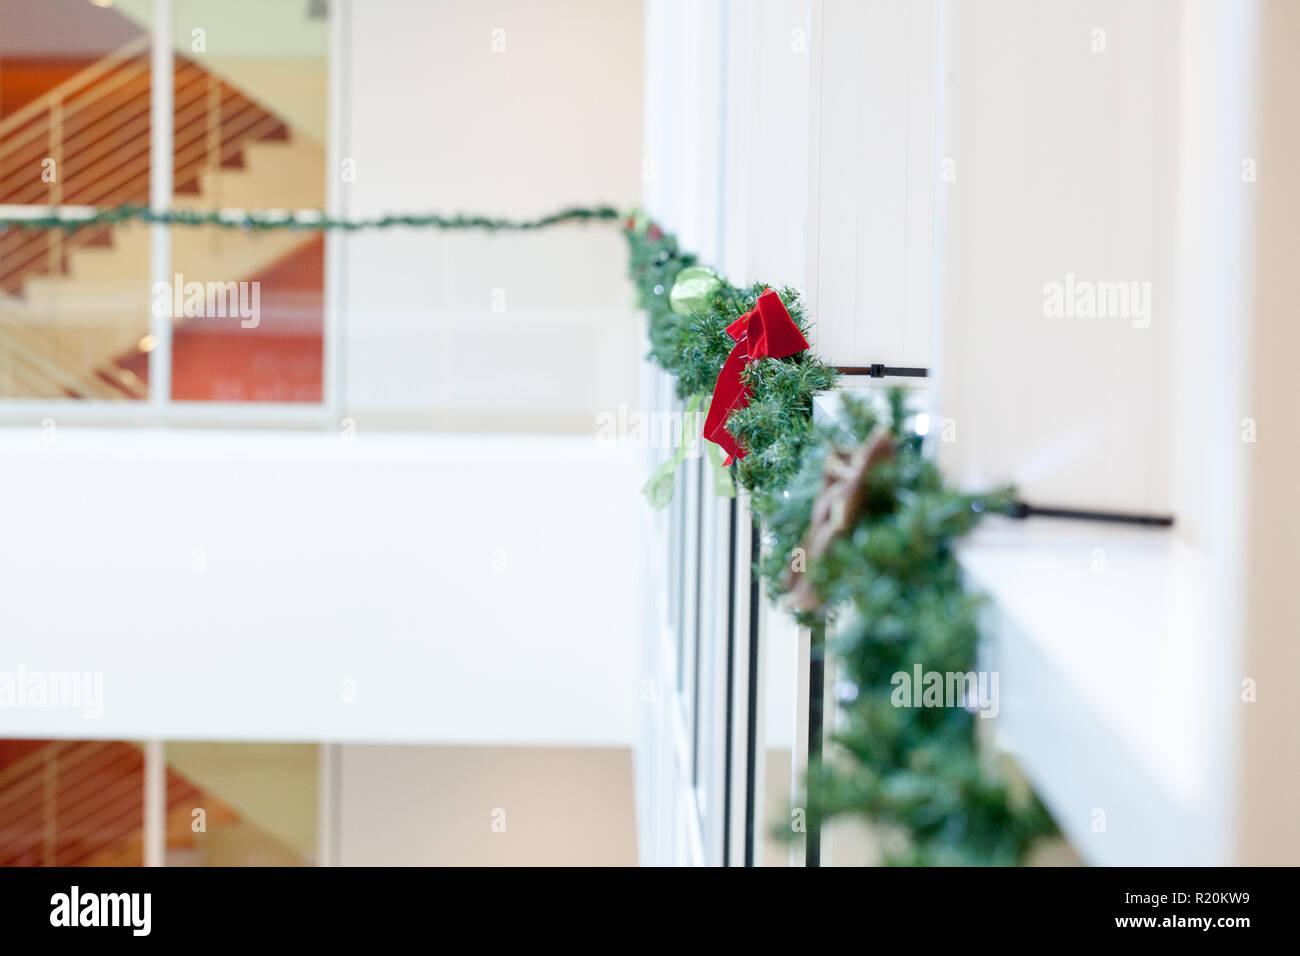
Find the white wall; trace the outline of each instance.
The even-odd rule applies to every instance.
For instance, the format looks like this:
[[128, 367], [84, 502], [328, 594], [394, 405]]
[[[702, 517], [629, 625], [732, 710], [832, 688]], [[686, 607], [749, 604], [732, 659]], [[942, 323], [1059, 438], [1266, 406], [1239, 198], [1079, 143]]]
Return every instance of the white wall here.
[[[0, 706], [0, 737], [126, 738], [467, 744], [457, 761], [415, 763], [403, 811], [425, 820], [480, 798], [511, 810], [511, 835], [491, 848], [462, 841], [463, 859], [611, 862], [634, 861], [628, 752], [637, 702], [633, 616], [639, 597], [641, 449], [596, 444], [597, 413], [636, 403], [641, 346], [619, 221], [524, 235], [406, 232], [331, 237], [331, 316], [343, 322], [336, 364], [346, 433], [0, 429], [0, 607], [0, 675], [87, 671], [103, 677], [103, 714], [89, 719], [82, 710]], [[430, 211], [528, 218], [571, 205], [636, 205], [641, 181], [642, 8], [635, 0], [489, 3], [339, 0], [331, 68], [346, 98], [331, 112], [332, 211], [346, 215]], [[400, 754], [376, 770], [364, 748], [344, 748], [350, 820], [378, 831], [342, 847], [345, 862], [392, 861], [410, 849], [412, 829], [364, 802], [402, 776]], [[412, 434], [410, 427], [507, 432], [494, 438]], [[531, 748], [558, 748], [559, 764], [539, 758]], [[356, 182], [342, 182], [343, 160], [355, 163]], [[572, 437], [518, 437], [527, 432], [570, 432]], [[449, 789], [446, 773], [474, 776]]]
[[[595, 444], [594, 439], [377, 435], [132, 431], [59, 429], [48, 442], [40, 429], [0, 429], [0, 527], [5, 531], [0, 556], [0, 672], [100, 671], [104, 690], [103, 716], [90, 720], [79, 710], [0, 706], [0, 737], [139, 738], [289, 741], [309, 740], [626, 746], [632, 740], [636, 703], [634, 626], [628, 612], [638, 602], [639, 450]], [[354, 681], [355, 701], [347, 700], [345, 681]]]
[[[943, 185], [947, 201], [948, 253], [944, 334], [943, 402], [959, 440], [942, 446], [945, 467], [965, 484], [1015, 480], [1030, 500], [1128, 510], [1166, 510], [1169, 506], [1168, 442], [1172, 426], [1168, 364], [1177, 319], [1172, 258], [1177, 234], [1173, 214], [1177, 103], [1178, 3], [952, 4], [950, 146], [957, 179]], [[1154, 300], [1149, 326], [1124, 318], [1045, 317], [1043, 286], [1071, 275], [1086, 281], [1149, 282]], [[1094, 30], [1104, 31], [1105, 52], [1093, 52]]]
[[[993, 597], [986, 665], [1002, 672], [1002, 733], [1084, 860], [1108, 864], [1213, 864], [1257, 859], [1240, 842], [1240, 761], [1263, 733], [1275, 761], [1278, 730], [1241, 702], [1244, 651], [1258, 642], [1262, 660], [1287, 660], [1275, 638], [1247, 635], [1247, 516], [1253, 508], [1248, 478], [1254, 448], [1242, 440], [1243, 417], [1281, 412], [1280, 392], [1247, 400], [1258, 359], [1250, 349], [1262, 318], [1254, 312], [1254, 190], [1242, 182], [1242, 160], [1261, 151], [1256, 128], [1256, 3], [1040, 3], [1006, 0], [978, 5], [951, 4], [951, 86], [947, 133], [958, 176], [943, 187], [947, 210], [941, 409], [953, 426], [952, 440], [936, 442], [942, 463], [958, 482], [977, 487], [1011, 479], [1031, 503], [1175, 514], [1172, 531], [1134, 531], [1093, 524], [994, 522], [965, 549], [966, 570]], [[1150, 312], [1116, 316], [1051, 316], [1044, 312], [1044, 286], [1067, 278], [1150, 283]], [[1269, 613], [1264, 628], [1295, 631]], [[1277, 540], [1259, 551], [1278, 560]]]
[[[337, 160], [355, 160], [356, 182], [340, 183], [342, 210], [354, 215], [404, 211], [468, 212], [511, 217], [537, 216], [570, 205], [611, 204], [628, 209], [639, 202], [641, 160], [642, 4], [573, 0], [540, 4], [508, 0], [481, 3], [384, 1], [348, 4], [343, 54], [348, 90], [341, 117], [344, 133]], [[597, 412], [635, 402], [639, 330], [626, 277], [625, 245], [616, 222], [523, 235], [410, 232], [362, 234], [345, 239], [343, 402], [360, 427], [434, 427], [445, 430], [570, 431], [591, 433]], [[506, 311], [493, 312], [494, 290], [504, 291]], [[492, 52], [496, 39], [504, 40], [505, 52]]]

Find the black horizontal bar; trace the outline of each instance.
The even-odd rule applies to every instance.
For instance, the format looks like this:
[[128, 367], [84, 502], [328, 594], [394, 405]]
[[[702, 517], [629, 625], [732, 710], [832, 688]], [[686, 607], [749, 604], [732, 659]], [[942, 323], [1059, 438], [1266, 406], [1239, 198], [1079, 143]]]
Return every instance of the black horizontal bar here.
[[1065, 519], [1140, 525], [1151, 527], [1172, 527], [1175, 518], [1171, 515], [1161, 515], [1038, 506], [1021, 501], [1015, 501], [1006, 513], [1010, 517], [1020, 519], [1032, 517], [1047, 517]]
[[844, 375], [851, 375], [866, 376], [874, 378], [893, 377], [928, 377], [928, 369], [917, 367], [896, 367], [879, 364], [873, 364], [868, 366], [837, 366], [837, 371]]
[[[1006, 513], [1010, 517], [1020, 519], [1031, 517], [1049, 517], [1061, 519], [1129, 524], [1151, 527], [1171, 527], [1174, 523], [1173, 515], [1159, 515], [1039, 506], [1016, 500]], [[873, 378], [896, 377], [928, 377], [929, 368], [917, 367], [897, 367], [880, 364], [873, 364], [868, 366], [837, 366], [837, 371], [844, 375], [867, 376]]]

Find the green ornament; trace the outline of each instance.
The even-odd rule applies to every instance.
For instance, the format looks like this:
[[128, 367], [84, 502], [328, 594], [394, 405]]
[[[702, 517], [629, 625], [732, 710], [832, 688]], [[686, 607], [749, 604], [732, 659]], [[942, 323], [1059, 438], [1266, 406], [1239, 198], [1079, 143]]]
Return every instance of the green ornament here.
[[706, 311], [723, 282], [713, 270], [703, 266], [690, 266], [682, 269], [678, 273], [669, 298], [671, 308], [674, 313], [685, 316]]
[[629, 214], [626, 225], [629, 231], [640, 237], [645, 236], [651, 223], [650, 219], [641, 208], [636, 208]]

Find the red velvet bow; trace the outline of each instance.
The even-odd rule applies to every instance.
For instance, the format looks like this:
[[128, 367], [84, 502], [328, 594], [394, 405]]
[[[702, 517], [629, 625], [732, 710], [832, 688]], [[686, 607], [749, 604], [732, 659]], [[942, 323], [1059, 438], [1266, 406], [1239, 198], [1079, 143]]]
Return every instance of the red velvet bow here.
[[742, 315], [727, 327], [726, 332], [737, 342], [719, 374], [703, 430], [704, 437], [716, 443], [729, 454], [724, 464], [729, 465], [737, 458], [742, 458], [748, 453], [725, 428], [727, 419], [734, 409], [747, 407], [751, 393], [740, 377], [744, 367], [751, 361], [766, 357], [783, 358], [807, 349], [809, 344], [799, 330], [776, 292], [769, 288], [759, 296], [754, 309]]

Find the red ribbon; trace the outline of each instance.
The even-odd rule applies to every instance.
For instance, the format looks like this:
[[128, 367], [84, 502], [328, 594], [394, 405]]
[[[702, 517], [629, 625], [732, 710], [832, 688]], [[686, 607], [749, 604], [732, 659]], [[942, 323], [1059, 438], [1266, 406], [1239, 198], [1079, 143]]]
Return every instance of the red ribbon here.
[[742, 382], [741, 373], [749, 362], [766, 357], [783, 358], [807, 349], [809, 345], [775, 291], [768, 289], [759, 296], [754, 309], [742, 315], [727, 327], [726, 331], [736, 342], [718, 377], [703, 430], [704, 437], [716, 443], [728, 453], [725, 466], [748, 453], [725, 428], [727, 420], [733, 409], [748, 407], [751, 390]]

